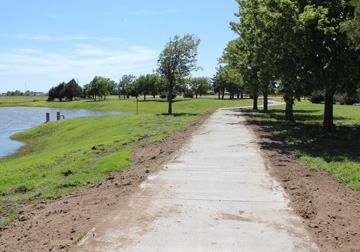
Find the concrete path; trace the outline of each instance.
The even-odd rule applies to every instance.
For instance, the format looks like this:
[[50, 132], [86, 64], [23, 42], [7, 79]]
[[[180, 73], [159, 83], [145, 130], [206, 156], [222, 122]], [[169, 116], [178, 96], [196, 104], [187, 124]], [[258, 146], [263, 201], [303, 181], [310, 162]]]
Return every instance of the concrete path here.
[[184, 251], [275, 251], [318, 251], [317, 246], [311, 241], [300, 220], [289, 206], [289, 201], [282, 188], [269, 174], [267, 166], [261, 156], [258, 146], [252, 133], [246, 126], [246, 122], [239, 109], [218, 109], [196, 133], [188, 144], [182, 148], [173, 160], [147, 179], [141, 186], [141, 192], [133, 197], [127, 207], [107, 218], [84, 237], [82, 241], [70, 251]]

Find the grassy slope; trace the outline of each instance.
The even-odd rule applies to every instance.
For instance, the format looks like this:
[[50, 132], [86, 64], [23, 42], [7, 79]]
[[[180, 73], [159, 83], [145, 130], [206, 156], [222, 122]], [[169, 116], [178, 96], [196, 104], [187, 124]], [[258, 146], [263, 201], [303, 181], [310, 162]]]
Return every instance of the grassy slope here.
[[287, 143], [293, 145], [298, 155], [302, 161], [308, 164], [310, 169], [316, 169], [321, 168], [333, 174], [333, 176], [344, 181], [347, 185], [355, 190], [360, 191], [360, 115], [360, 105], [351, 106], [339, 105], [334, 105], [334, 122], [337, 126], [338, 132], [334, 135], [324, 135], [320, 133], [323, 117], [324, 104], [315, 105], [307, 101], [296, 103], [294, 110], [295, 118], [297, 121], [295, 125], [284, 123], [282, 120], [284, 116], [284, 107], [270, 108], [270, 113], [266, 114], [254, 112], [254, 114], [263, 120], [267, 128], [274, 134], [278, 136]]
[[[78, 118], [52, 122], [40, 125], [12, 136], [13, 139], [23, 141], [27, 143], [19, 152], [10, 156], [0, 159], [0, 200], [18, 200], [36, 197], [45, 198], [61, 194], [86, 186], [87, 182], [94, 183], [104, 179], [109, 173], [128, 168], [134, 164], [129, 164], [129, 155], [137, 146], [150, 143], [175, 133], [189, 125], [205, 112], [213, 108], [233, 106], [250, 105], [251, 100], [227, 100], [205, 99], [176, 99], [173, 108], [176, 113], [172, 116], [161, 114], [167, 110], [167, 102], [155, 98], [145, 102], [139, 101], [139, 115], [129, 115], [94, 117]], [[136, 103], [135, 99], [125, 100], [108, 99], [110, 100], [94, 102], [90, 101], [58, 102], [17, 102], [16, 105], [24, 105], [80, 108], [131, 111], [136, 110]], [[71, 174], [65, 175], [69, 170]]]

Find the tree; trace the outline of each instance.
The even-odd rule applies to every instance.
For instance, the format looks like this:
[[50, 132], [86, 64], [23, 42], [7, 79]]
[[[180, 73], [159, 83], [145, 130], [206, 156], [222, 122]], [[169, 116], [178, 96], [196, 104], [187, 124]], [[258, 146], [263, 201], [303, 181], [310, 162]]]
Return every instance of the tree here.
[[[325, 107], [323, 125], [323, 131], [332, 133], [336, 130], [333, 121], [333, 109], [334, 93], [339, 90], [356, 90], [359, 84], [360, 74], [360, 61], [359, 52], [353, 48], [355, 39], [349, 40], [347, 35], [352, 36], [351, 32], [346, 33], [345, 25], [358, 20], [354, 16], [354, 6], [350, 5], [350, 1], [328, 0], [329, 1], [310, 0], [237, 0], [239, 4], [239, 11], [237, 15], [241, 20], [237, 23], [231, 23], [232, 29], [240, 35], [238, 42], [239, 54], [238, 59], [242, 75], [250, 69], [256, 74], [258, 91], [268, 92], [274, 80], [278, 81], [284, 94], [284, 99], [286, 103], [285, 120], [294, 121], [293, 110], [294, 100], [311, 91], [321, 89], [325, 90]], [[305, 90], [306, 87], [313, 90]], [[247, 82], [246, 78], [242, 79]]]
[[261, 91], [264, 95], [264, 111], [267, 112], [267, 95], [274, 87], [274, 81], [279, 79], [284, 91], [284, 99], [286, 103], [285, 120], [294, 121], [292, 109], [294, 103], [294, 99], [299, 98], [298, 91], [302, 89], [298, 87], [298, 81], [299, 59], [296, 55], [300, 52], [298, 44], [301, 39], [296, 32], [296, 28], [299, 8], [297, 1], [283, 0], [238, 0], [239, 6], [239, 12], [237, 15], [240, 19], [239, 23], [232, 22], [231, 27], [241, 37], [234, 42], [228, 45], [231, 54], [231, 50], [239, 50], [238, 57], [234, 57], [239, 63], [242, 76], [251, 78], [243, 78], [246, 83], [251, 85], [255, 98]]
[[193, 35], [188, 34], [181, 38], [177, 35], [167, 43], [164, 49], [160, 55], [158, 61], [158, 73], [166, 78], [168, 85], [168, 98], [169, 102], [168, 113], [172, 115], [172, 104], [173, 92], [174, 86], [178, 80], [183, 78], [189, 75], [192, 70], [197, 70], [199, 69], [196, 64], [197, 49], [200, 42], [200, 39]]
[[122, 94], [124, 96], [124, 100], [125, 100], [127, 96], [129, 98], [129, 90], [131, 86], [134, 82], [136, 79], [136, 77], [132, 75], [123, 75], [120, 81], [119, 82], [118, 88], [119, 92], [119, 99]]
[[84, 98], [85, 99], [89, 97], [88, 92], [89, 84], [85, 84], [82, 89], [82, 93], [81, 98]]
[[325, 90], [325, 106], [322, 132], [327, 133], [335, 133], [335, 126], [333, 122], [333, 110], [334, 96], [335, 92], [342, 89], [349, 90], [355, 89], [359, 86], [360, 74], [360, 52], [355, 50], [346, 33], [341, 30], [341, 24], [354, 17], [354, 7], [347, 1], [330, 0], [325, 2], [312, 0], [312, 5], [306, 6], [301, 14], [299, 19], [301, 26], [301, 30], [306, 38], [303, 42], [307, 49], [304, 53], [303, 58], [303, 66], [308, 74], [307, 78], [316, 84], [317, 88]]
[[131, 87], [131, 95], [138, 97], [141, 94], [143, 94], [144, 98], [144, 101], [146, 101], [146, 96], [148, 93], [148, 89], [147, 80], [145, 75], [140, 75], [136, 80]]
[[105, 81], [104, 86], [105, 90], [104, 95], [104, 101], [106, 98], [106, 96], [110, 95], [115, 92], [113, 91], [116, 89], [117, 85], [115, 81], [111, 80], [108, 78], [106, 78]]
[[240, 93], [242, 99], [245, 88], [244, 89], [245, 84], [243, 80], [243, 77], [240, 71], [240, 65], [242, 57], [240, 48], [238, 48], [238, 44], [240, 40], [240, 38], [229, 42], [223, 52], [222, 57], [218, 60], [220, 64], [225, 64], [225, 65], [220, 73], [227, 81], [226, 88], [231, 94], [233, 99], [236, 93], [239, 99]]
[[349, 38], [354, 45], [356, 49], [360, 49], [360, 0], [353, 0], [352, 3], [354, 5], [355, 9], [354, 17], [353, 18], [348, 20], [344, 20], [341, 26], [342, 31], [346, 31]]
[[95, 101], [96, 101], [97, 97], [101, 95], [101, 77], [95, 76], [94, 78], [89, 84], [87, 91], [88, 95], [92, 95]]
[[196, 77], [194, 78], [190, 78], [189, 80], [189, 84], [191, 89], [195, 95], [196, 99], [198, 96], [199, 95], [206, 94], [206, 93], [209, 89], [209, 79], [206, 77]]
[[105, 100], [106, 98], [106, 97], [109, 93], [110, 95], [110, 89], [111, 91], [113, 85], [115, 85], [115, 83], [111, 80], [110, 79], [99, 76], [95, 76], [93, 80], [90, 82], [87, 90], [87, 94], [93, 96], [95, 101], [97, 96], [104, 97]]
[[226, 86], [226, 79], [221, 76], [221, 74], [220, 74], [223, 68], [220, 64], [219, 68], [217, 68], [217, 72], [216, 73], [211, 79], [211, 84], [212, 82], [214, 92], [218, 94], [218, 99], [224, 99], [225, 92]]
[[82, 89], [73, 78], [71, 81], [64, 85], [64, 87], [62, 91], [62, 95], [69, 100], [72, 101], [74, 97], [80, 97], [82, 94]]
[[10, 96], [20, 96], [25, 95], [19, 90], [15, 90], [17, 91], [7, 91], [7, 94], [5, 95]]
[[66, 84], [67, 83], [63, 82], [58, 85], [59, 86], [53, 87], [49, 90], [48, 101], [53, 101], [57, 98], [61, 102], [64, 97], [64, 95], [63, 91]]
[[149, 94], [151, 94], [155, 99], [155, 96], [159, 93], [160, 89], [160, 83], [161, 81], [159, 76], [155, 74], [147, 74], [146, 77], [147, 84], [148, 86], [148, 90]]

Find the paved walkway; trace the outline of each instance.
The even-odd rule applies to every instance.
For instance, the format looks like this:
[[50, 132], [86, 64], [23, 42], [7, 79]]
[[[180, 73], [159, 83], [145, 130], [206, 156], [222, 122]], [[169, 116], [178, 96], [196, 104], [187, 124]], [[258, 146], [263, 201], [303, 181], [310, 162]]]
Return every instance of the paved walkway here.
[[275, 251], [318, 251], [317, 246], [311, 241], [300, 220], [289, 206], [289, 201], [280, 185], [270, 176], [252, 132], [246, 127], [246, 122], [239, 109], [218, 109], [196, 133], [188, 144], [181, 149], [174, 159], [155, 174], [151, 175], [141, 186], [141, 192], [133, 197], [128, 207], [107, 218], [83, 238], [81, 242], [72, 251], [186, 251]]

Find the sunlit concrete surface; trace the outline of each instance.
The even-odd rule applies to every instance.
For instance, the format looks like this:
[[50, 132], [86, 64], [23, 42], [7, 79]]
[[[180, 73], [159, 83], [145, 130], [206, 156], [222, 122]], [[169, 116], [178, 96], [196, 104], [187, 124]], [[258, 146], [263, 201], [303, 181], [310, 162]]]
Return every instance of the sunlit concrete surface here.
[[110, 216], [104, 217], [104, 222], [93, 228], [72, 251], [229, 251], [277, 251], [318, 251], [317, 247], [310, 239], [300, 219], [289, 206], [289, 201], [282, 188], [269, 174], [267, 166], [262, 157], [253, 134], [246, 126], [246, 122], [239, 109], [219, 109], [199, 129], [190, 140], [169, 163], [165, 164], [157, 173], [150, 176], [141, 186], [141, 192], [133, 197], [128, 205]]

